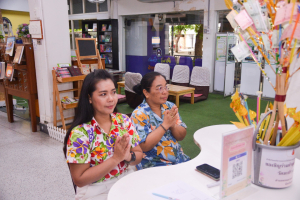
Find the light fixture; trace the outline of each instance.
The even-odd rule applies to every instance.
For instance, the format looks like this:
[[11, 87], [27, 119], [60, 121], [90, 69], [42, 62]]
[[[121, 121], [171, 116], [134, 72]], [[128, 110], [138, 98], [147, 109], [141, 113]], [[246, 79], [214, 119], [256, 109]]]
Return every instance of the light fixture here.
[[88, 0], [89, 2], [94, 3], [104, 3], [106, 1], [104, 0]]

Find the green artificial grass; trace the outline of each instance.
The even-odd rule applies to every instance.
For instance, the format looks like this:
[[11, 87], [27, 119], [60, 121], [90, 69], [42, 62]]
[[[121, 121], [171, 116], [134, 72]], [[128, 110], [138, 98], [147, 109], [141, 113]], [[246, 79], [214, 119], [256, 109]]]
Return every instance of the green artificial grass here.
[[[238, 120], [230, 106], [231, 101], [231, 97], [224, 98], [223, 95], [210, 93], [207, 100], [203, 101], [196, 102], [195, 104], [186, 103], [180, 101], [179, 108], [179, 112], [181, 116], [183, 121], [187, 126], [187, 134], [184, 140], [179, 142], [183, 149], [185, 154], [186, 154], [192, 158], [196, 157], [200, 152], [199, 147], [195, 144], [193, 139], [193, 135], [197, 130], [207, 126], [223, 124], [231, 124], [230, 121], [238, 122]], [[127, 114], [132, 112], [133, 110], [127, 103], [117, 104], [118, 112]], [[250, 109], [256, 112], [256, 99], [247, 98], [249, 99], [247, 100], [249, 109]], [[264, 112], [266, 106], [269, 101], [261, 100], [261, 112]], [[121, 92], [124, 94], [124, 91]]]

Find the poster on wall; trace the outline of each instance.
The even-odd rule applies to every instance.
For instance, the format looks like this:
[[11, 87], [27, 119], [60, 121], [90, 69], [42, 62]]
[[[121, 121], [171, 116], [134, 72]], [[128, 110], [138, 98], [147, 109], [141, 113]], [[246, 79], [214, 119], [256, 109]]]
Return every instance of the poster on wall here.
[[219, 61], [225, 61], [226, 53], [226, 42], [227, 36], [217, 36], [216, 47], [216, 60]]

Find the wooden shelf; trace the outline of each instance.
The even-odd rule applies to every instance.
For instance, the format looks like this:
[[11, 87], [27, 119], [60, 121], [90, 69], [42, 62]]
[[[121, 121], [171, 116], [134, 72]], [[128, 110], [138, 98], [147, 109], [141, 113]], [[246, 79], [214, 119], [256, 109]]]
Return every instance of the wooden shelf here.
[[65, 110], [68, 109], [72, 109], [77, 107], [78, 105], [78, 103], [72, 103], [70, 104], [62, 103], [62, 105]]
[[59, 91], [59, 93], [65, 93], [69, 92], [78, 91], [78, 88], [74, 88], [76, 89], [63, 90]]
[[26, 71], [27, 67], [27, 65], [23, 65], [15, 64], [13, 65], [14, 69], [24, 71]]
[[77, 81], [83, 81], [86, 76], [87, 75], [79, 75], [81, 76], [67, 77], [68, 78], [57, 77], [57, 81], [60, 83], [72, 82]]
[[[53, 126], [57, 126], [58, 121], [62, 123], [62, 128], [66, 130], [69, 127], [66, 125], [66, 121], [74, 119], [74, 117], [69, 117], [65, 118], [63, 112], [64, 110], [73, 109], [77, 108], [78, 104], [78, 102], [69, 104], [61, 102], [61, 93], [74, 92], [74, 98], [78, 100], [78, 96], [80, 96], [80, 92], [82, 87], [83, 81], [86, 76], [86, 75], [77, 76], [65, 78], [57, 77], [56, 74], [55, 70], [52, 70], [53, 84]], [[78, 84], [73, 89], [61, 90], [58, 89], [58, 84], [61, 83], [68, 83], [66, 82], [71, 82]], [[58, 106], [60, 117], [60, 119], [57, 119], [57, 108]]]

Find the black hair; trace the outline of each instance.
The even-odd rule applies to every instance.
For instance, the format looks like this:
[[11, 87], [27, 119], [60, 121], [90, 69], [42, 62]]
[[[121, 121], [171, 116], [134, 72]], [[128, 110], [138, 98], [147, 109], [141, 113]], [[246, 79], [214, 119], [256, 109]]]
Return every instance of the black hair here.
[[[67, 143], [69, 138], [69, 136], [73, 128], [81, 124], [91, 121], [94, 115], [94, 109], [92, 105], [89, 101], [89, 97], [92, 97], [93, 92], [96, 90], [96, 85], [99, 81], [104, 80], [110, 79], [114, 84], [114, 80], [110, 73], [105, 70], [101, 69], [99, 69], [87, 75], [84, 80], [83, 83], [80, 95], [77, 109], [75, 115], [74, 120], [71, 126], [68, 130], [64, 140], [64, 144], [63, 149], [65, 156], [66, 156]], [[116, 107], [115, 108], [114, 112], [117, 112]]]
[[160, 73], [158, 72], [150, 72], [143, 76], [143, 77], [140, 83], [134, 86], [133, 88], [134, 92], [135, 92], [140, 95], [143, 95], [144, 99], [145, 97], [143, 92], [144, 88], [147, 92], [150, 92], [150, 87], [151, 87], [153, 82], [157, 76], [162, 76], [166, 81], [166, 77]]

